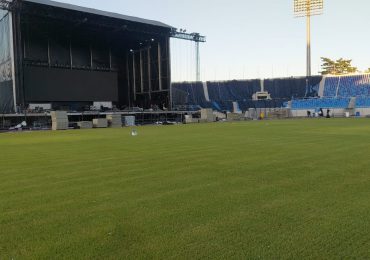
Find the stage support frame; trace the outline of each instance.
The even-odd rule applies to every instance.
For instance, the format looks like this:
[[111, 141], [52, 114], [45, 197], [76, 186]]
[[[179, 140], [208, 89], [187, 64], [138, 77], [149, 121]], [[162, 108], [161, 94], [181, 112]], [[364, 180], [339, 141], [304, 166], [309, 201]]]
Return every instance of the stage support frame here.
[[14, 112], [16, 112], [17, 102], [17, 96], [15, 68], [15, 55], [14, 40], [13, 21], [13, 12], [9, 11], [8, 16], [9, 14], [9, 35], [10, 53], [11, 60], [12, 76], [13, 97], [13, 101], [14, 103], [13, 108]]

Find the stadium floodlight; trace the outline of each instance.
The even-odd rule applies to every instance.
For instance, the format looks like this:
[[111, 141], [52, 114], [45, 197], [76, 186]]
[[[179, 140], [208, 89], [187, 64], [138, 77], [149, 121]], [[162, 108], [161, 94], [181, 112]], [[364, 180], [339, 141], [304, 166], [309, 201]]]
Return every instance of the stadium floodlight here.
[[296, 17], [306, 17], [307, 21], [307, 77], [311, 76], [311, 16], [320, 15], [323, 13], [324, 5], [324, 0], [294, 0], [294, 13]]
[[310, 16], [319, 15], [323, 13], [324, 4], [323, 0], [294, 0], [294, 12], [297, 17], [303, 17]]

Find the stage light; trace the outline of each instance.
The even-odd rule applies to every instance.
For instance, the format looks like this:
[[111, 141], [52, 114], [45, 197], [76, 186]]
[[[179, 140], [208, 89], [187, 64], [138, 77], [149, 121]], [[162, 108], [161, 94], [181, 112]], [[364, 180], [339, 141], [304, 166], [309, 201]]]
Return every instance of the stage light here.
[[5, 10], [12, 11], [17, 8], [18, 2], [20, 1], [8, 0], [0, 0], [0, 9]]

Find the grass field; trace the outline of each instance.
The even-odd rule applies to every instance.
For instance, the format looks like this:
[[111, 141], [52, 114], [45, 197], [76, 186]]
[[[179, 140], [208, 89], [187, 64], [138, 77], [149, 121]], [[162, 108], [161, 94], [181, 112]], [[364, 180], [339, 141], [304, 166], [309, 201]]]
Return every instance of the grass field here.
[[237, 258], [252, 259], [301, 258], [324, 259], [370, 258], [370, 119], [331, 119], [326, 120], [270, 121], [138, 128], [139, 136], [131, 138], [129, 129], [115, 129], [55, 132], [12, 133], [0, 135], [0, 259], [112, 259], [135, 258], [164, 259]]

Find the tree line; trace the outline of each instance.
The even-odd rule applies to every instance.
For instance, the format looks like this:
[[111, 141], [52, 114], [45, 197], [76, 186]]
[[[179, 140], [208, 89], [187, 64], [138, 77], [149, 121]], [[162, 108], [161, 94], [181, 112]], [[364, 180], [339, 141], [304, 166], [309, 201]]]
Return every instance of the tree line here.
[[[322, 69], [321, 74], [324, 75], [345, 75], [360, 72], [357, 67], [352, 66], [352, 60], [350, 59], [345, 59], [341, 58], [337, 60], [333, 60], [329, 58], [323, 57], [321, 57], [322, 63], [321, 67]], [[363, 72], [365, 73], [370, 73], [370, 68], [368, 68], [368, 69]]]

